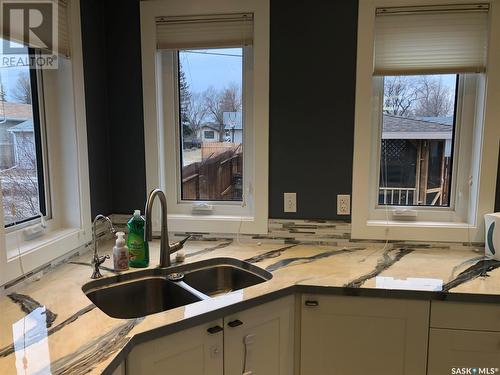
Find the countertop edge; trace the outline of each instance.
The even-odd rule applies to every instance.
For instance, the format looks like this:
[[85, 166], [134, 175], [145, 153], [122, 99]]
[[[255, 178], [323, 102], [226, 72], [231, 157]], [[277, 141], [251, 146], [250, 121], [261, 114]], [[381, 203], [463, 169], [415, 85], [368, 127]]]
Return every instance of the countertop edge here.
[[173, 323], [136, 334], [124, 345], [101, 373], [103, 375], [112, 375], [115, 370], [127, 357], [135, 345], [141, 344], [159, 338], [220, 318], [225, 315], [236, 313], [280, 298], [299, 293], [362, 297], [408, 299], [418, 300], [475, 303], [500, 303], [500, 295], [488, 294], [461, 293], [430, 291], [365, 288], [358, 288], [331, 286], [326, 286], [295, 284], [243, 301], [232, 304], [195, 316]]

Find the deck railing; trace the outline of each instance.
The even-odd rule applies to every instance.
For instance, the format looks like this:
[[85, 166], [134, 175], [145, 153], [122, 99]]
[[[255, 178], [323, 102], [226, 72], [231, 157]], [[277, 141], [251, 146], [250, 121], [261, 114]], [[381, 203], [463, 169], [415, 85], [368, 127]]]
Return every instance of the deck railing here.
[[418, 200], [416, 188], [407, 188], [385, 187], [379, 187], [379, 204], [396, 205], [416, 205]]

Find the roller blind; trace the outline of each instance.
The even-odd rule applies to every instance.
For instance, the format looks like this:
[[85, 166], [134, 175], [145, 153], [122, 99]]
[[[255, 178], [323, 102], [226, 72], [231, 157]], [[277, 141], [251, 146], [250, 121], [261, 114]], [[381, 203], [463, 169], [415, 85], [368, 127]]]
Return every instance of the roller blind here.
[[249, 13], [237, 14], [174, 17], [157, 17], [156, 21], [157, 31], [157, 48], [162, 50], [217, 47], [236, 47], [253, 44], [253, 14]]
[[475, 5], [419, 7], [389, 8], [380, 8], [376, 10], [374, 52], [374, 75], [389, 75], [482, 72], [486, 70], [487, 41], [488, 37], [488, 4], [475, 4]]
[[[69, 29], [68, 13], [69, 0], [53, 0], [53, 4], [57, 7], [57, 22], [58, 52], [60, 55], [68, 57], [70, 56]], [[13, 24], [9, 30], [7, 25], [2, 25], [2, 38], [8, 36], [10, 40], [17, 42], [21, 44], [25, 44], [23, 38], [23, 31], [20, 24]], [[35, 41], [32, 41], [27, 47], [38, 49], [43, 49], [46, 45], [39, 44]]]

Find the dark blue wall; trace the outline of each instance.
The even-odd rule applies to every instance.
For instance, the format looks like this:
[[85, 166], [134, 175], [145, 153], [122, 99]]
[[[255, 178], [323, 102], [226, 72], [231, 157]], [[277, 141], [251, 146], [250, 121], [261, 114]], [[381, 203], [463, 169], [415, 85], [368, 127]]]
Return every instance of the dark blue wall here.
[[143, 209], [146, 196], [145, 154], [143, 122], [142, 87], [139, 0], [82, 0], [81, 4], [82, 34], [88, 139], [91, 199], [92, 214], [132, 213], [134, 209]]
[[[349, 0], [326, 1], [322, 0], [271, 0], [270, 118], [270, 160], [269, 199], [270, 218], [313, 218], [336, 219], [336, 194], [350, 194], [352, 187], [353, 141], [357, 37], [357, 1]], [[297, 213], [283, 213], [283, 196], [283, 192], [297, 192]], [[342, 216], [338, 219], [347, 219]]]
[[[350, 194], [352, 187], [352, 176], [357, 24], [357, 0], [271, 0], [270, 109], [270, 146], [269, 212], [271, 218], [338, 219], [350, 218], [336, 216], [336, 194]], [[141, 76], [139, 0], [81, 0], [85, 76], [92, 213], [131, 213], [134, 208], [143, 208], [146, 194]], [[283, 213], [283, 192], [297, 192], [298, 213], [288, 214]], [[497, 189], [496, 209], [500, 211], [500, 189]]]

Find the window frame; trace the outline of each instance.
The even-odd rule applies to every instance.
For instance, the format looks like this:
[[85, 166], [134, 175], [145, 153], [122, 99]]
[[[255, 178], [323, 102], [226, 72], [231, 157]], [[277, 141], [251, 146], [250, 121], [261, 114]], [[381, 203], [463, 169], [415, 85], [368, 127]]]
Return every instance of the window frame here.
[[[244, 123], [243, 147], [244, 151], [243, 160], [243, 194], [242, 201], [228, 201], [204, 200], [195, 201], [182, 199], [182, 172], [180, 110], [180, 103], [178, 81], [178, 54], [179, 50], [167, 51], [159, 51], [162, 66], [160, 71], [162, 84], [161, 89], [161, 96], [164, 102], [163, 109], [163, 122], [165, 127], [164, 132], [165, 136], [164, 143], [166, 148], [164, 168], [165, 172], [163, 184], [166, 188], [166, 194], [169, 207], [169, 214], [174, 215], [200, 216], [194, 212], [201, 205], [210, 205], [213, 209], [205, 211], [205, 216], [231, 216], [235, 217], [242, 216], [250, 216], [253, 209], [249, 192], [252, 188], [251, 183], [253, 179], [253, 148], [252, 100], [253, 96], [252, 85], [252, 67], [253, 61], [252, 46], [242, 47], [243, 53], [242, 76], [242, 96]], [[176, 167], [171, 169], [174, 162]]]
[[[490, 32], [488, 52], [488, 68], [486, 74], [477, 75], [476, 94], [472, 99], [476, 104], [475, 109], [461, 114], [482, 125], [471, 129], [470, 153], [463, 145], [467, 136], [458, 133], [459, 151], [455, 150], [455, 157], [453, 163], [457, 163], [454, 173], [455, 179], [459, 171], [465, 174], [473, 173], [469, 201], [463, 204], [463, 211], [455, 216], [451, 214], [454, 210], [445, 208], [438, 210], [432, 207], [401, 207], [412, 210], [417, 208], [418, 214], [417, 218], [403, 218], [396, 221], [389, 212], [396, 207], [379, 209], [378, 216], [372, 217], [375, 188], [367, 190], [366, 186], [378, 186], [378, 182], [374, 182], [373, 159], [374, 155], [379, 155], [380, 140], [379, 127], [375, 126], [373, 113], [377, 112], [377, 100], [373, 99], [377, 93], [372, 74], [373, 68], [375, 9], [381, 7], [431, 5], [440, 5], [424, 0], [361, 0], [359, 4], [358, 23], [358, 45], [354, 148], [353, 179], [352, 238], [373, 239], [480, 242], [484, 241], [484, 231], [483, 214], [493, 211], [496, 185], [496, 164], [498, 160], [498, 145], [500, 130], [495, 128], [495, 119], [500, 113], [494, 103], [500, 99], [500, 94], [495, 88], [500, 82], [500, 53], [492, 48], [499, 41], [498, 32], [500, 28], [500, 14], [498, 1], [490, 0]], [[470, 171], [464, 172], [460, 166], [464, 157], [470, 157], [474, 156], [471, 161]], [[376, 152], [374, 154], [374, 140], [378, 140]], [[464, 4], [472, 1], [457, 1]], [[380, 173], [380, 168], [375, 168], [376, 173]], [[375, 163], [380, 164], [378, 158]]]
[[[40, 237], [30, 240], [24, 238], [23, 231], [35, 221], [24, 226], [20, 226], [11, 231], [5, 231], [3, 213], [0, 217], [0, 286], [38, 269], [58, 259], [65, 258], [84, 247], [92, 239], [91, 224], [90, 195], [85, 108], [85, 101], [80, 19], [80, 0], [73, 0], [68, 9], [68, 21], [71, 25], [72, 33], [68, 36], [71, 47], [71, 59], [60, 56], [58, 69], [39, 71], [40, 80], [43, 84], [38, 96], [42, 102], [44, 110], [41, 117], [45, 121], [46, 149], [45, 178], [49, 181], [45, 186], [50, 186], [51, 195], [58, 198], [50, 201], [50, 214], [45, 222], [45, 231]], [[2, 198], [0, 194], [0, 208]]]
[[[167, 166], [177, 162], [176, 184], [169, 183], [169, 179], [174, 178], [167, 173], [167, 198], [169, 198], [168, 192], [177, 189], [177, 195], [175, 200], [170, 196], [171, 200], [169, 208], [170, 212], [188, 215], [193, 213], [195, 207], [205, 204], [212, 205], [213, 209], [209, 215], [231, 215], [248, 216], [253, 209], [247, 202], [253, 176], [253, 127], [251, 114], [253, 107], [252, 100], [253, 96], [252, 87], [253, 46], [242, 46], [242, 85], [241, 89], [243, 125], [243, 188], [241, 201], [221, 200], [191, 200], [182, 198], [182, 153], [180, 113], [179, 71], [179, 50], [164, 53], [172, 53], [174, 61], [173, 72], [170, 72], [170, 66], [166, 66], [166, 69], [162, 70], [162, 74], [173, 74], [173, 77], [165, 77], [163, 92], [167, 97], [173, 96], [175, 113], [175, 117], [168, 116], [168, 107], [164, 117], [166, 127], [175, 127], [175, 143], [170, 141], [171, 133], [167, 130], [167, 147], [174, 147], [178, 158], [174, 161], [171, 157], [171, 153], [167, 153]], [[171, 87], [167, 87], [173, 79], [174, 81], [173, 93]], [[210, 130], [214, 133], [214, 137], [204, 139], [215, 139], [215, 130]]]
[[[40, 212], [42, 214], [43, 220], [47, 220], [51, 218], [51, 210], [50, 183], [48, 173], [47, 140], [43, 88], [43, 75], [40, 69], [36, 68], [30, 68], [29, 73], [32, 104], [32, 113], [34, 128], [34, 134], [36, 158], [37, 170], [37, 177]], [[40, 215], [35, 216], [27, 218], [15, 223], [4, 225], [5, 232], [8, 233], [42, 222]], [[40, 53], [40, 52], [32, 48], [28, 48], [28, 53], [31, 59]]]
[[[375, 136], [371, 146], [375, 153], [371, 161], [371, 168], [379, 173], [372, 173], [369, 186], [376, 186], [370, 190], [370, 205], [369, 220], [387, 220], [387, 211], [392, 214], [392, 210], [403, 209], [418, 211], [418, 221], [454, 222], [458, 223], [467, 221], [466, 215], [469, 198], [456, 199], [460, 195], [457, 191], [458, 186], [466, 186], [469, 173], [463, 172], [471, 169], [470, 161], [463, 154], [470, 153], [472, 136], [475, 125], [473, 120], [476, 98], [480, 94], [477, 90], [479, 77], [474, 74], [459, 74], [459, 80], [457, 94], [455, 102], [456, 109], [452, 153], [452, 177], [450, 193], [450, 206], [411, 205], [407, 206], [397, 205], [384, 205], [378, 203], [379, 176], [381, 165], [382, 109], [384, 92], [383, 83], [383, 77], [373, 77], [373, 105], [372, 124]], [[464, 122], [464, 118], [469, 119]]]
[[[400, 207], [411, 209], [431, 209], [440, 211], [447, 210], [454, 210], [456, 189], [457, 182], [455, 176], [458, 166], [457, 158], [454, 154], [459, 152], [459, 146], [460, 132], [462, 131], [461, 110], [463, 101], [464, 91], [463, 75], [459, 74], [455, 74], [457, 78], [454, 90], [454, 103], [453, 114], [454, 118], [451, 154], [452, 167], [451, 174], [451, 181], [449, 181], [449, 204], [446, 206], [412, 205], [386, 205], [379, 203], [378, 195], [376, 200], [375, 209], [384, 209], [385, 211], [386, 206], [392, 209]], [[381, 173], [381, 169], [383, 124], [383, 110], [384, 100], [384, 81], [386, 76], [374, 76], [373, 79], [374, 94], [372, 100], [376, 103], [380, 100], [380, 106], [375, 114], [373, 114], [374, 119], [378, 117], [379, 134], [376, 165], [375, 169]], [[380, 182], [380, 178], [377, 178], [376, 194], [378, 194], [381, 188]]]
[[[268, 205], [268, 181], [269, 71], [269, 0], [224, 0], [216, 4], [209, 4], [201, 0], [172, 0], [168, 5], [160, 2], [141, 2], [141, 37], [146, 156], [146, 182], [148, 191], [159, 187], [165, 191], [169, 207], [169, 230], [184, 232], [249, 233], [267, 233]], [[251, 150], [245, 149], [243, 170], [253, 172], [252, 180], [247, 179], [248, 188], [243, 188], [247, 198], [242, 202], [228, 201], [212, 205], [206, 201], [213, 211], [193, 212], [193, 202], [181, 205], [178, 201], [178, 189], [175, 185], [180, 164], [176, 148], [168, 146], [173, 140], [181, 139], [171, 132], [178, 127], [163, 126], [167, 117], [171, 115], [165, 107], [175, 108], [172, 98], [165, 99], [163, 95], [163, 87], [172, 87], [173, 83], [163, 82], [162, 72], [165, 62], [171, 70], [172, 61], [168, 63], [157, 50], [156, 39], [156, 17], [167, 16], [187, 16], [232, 13], [254, 13], [254, 34], [251, 61], [251, 67], [245, 67], [244, 72], [251, 74], [246, 91], [253, 93], [243, 100], [252, 100], [252, 105], [247, 107], [246, 132], [247, 141], [252, 143]], [[160, 215], [157, 210], [153, 215], [153, 231], [160, 231]], [[252, 163], [247, 165], [249, 152], [253, 152]], [[256, 124], [249, 130], [249, 124]]]

